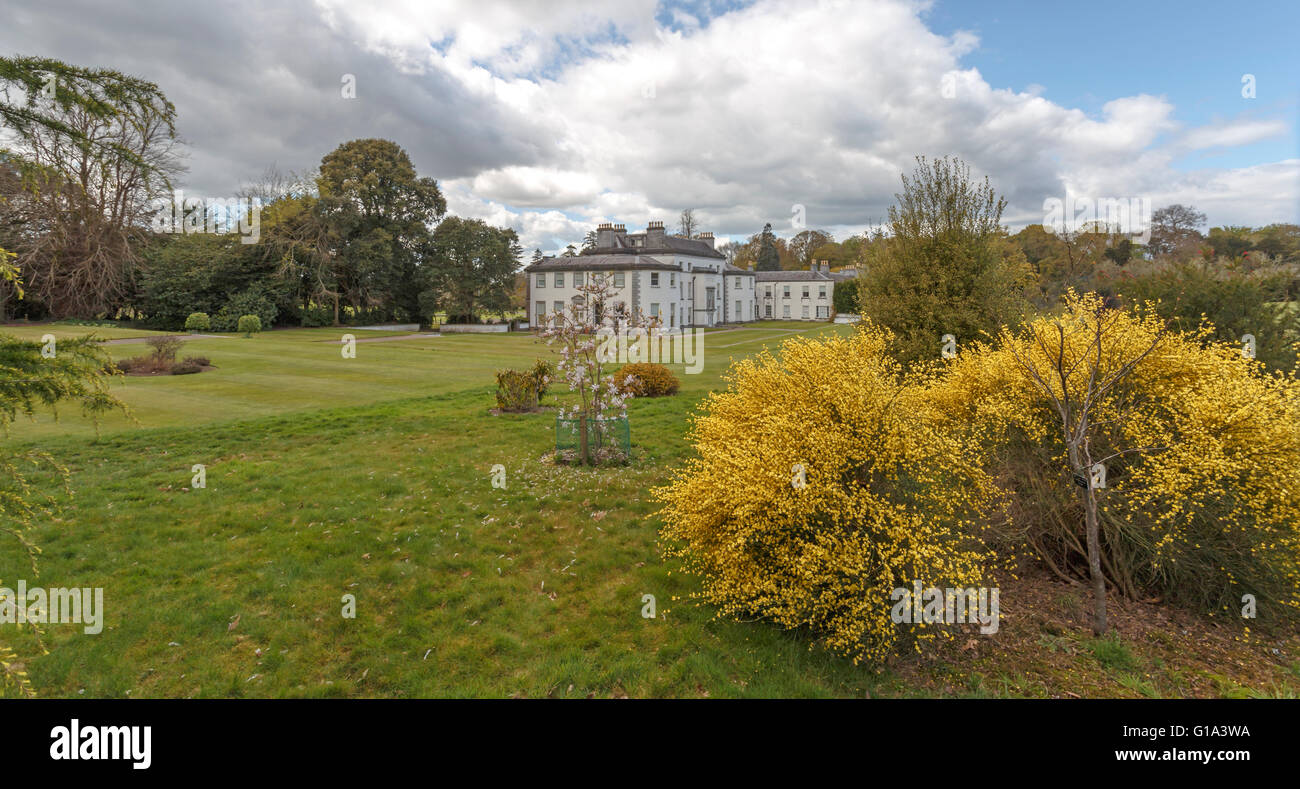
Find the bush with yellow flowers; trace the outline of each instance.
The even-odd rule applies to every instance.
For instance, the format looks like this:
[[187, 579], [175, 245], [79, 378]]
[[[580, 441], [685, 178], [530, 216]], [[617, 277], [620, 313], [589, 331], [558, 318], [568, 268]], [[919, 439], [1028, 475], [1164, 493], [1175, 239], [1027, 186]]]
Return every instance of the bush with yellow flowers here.
[[922, 387], [904, 383], [898, 364], [887, 355], [888, 333], [867, 323], [852, 337], [784, 342], [779, 359], [767, 353], [739, 362], [727, 376], [728, 388], [707, 398], [690, 432], [697, 455], [655, 494], [662, 506], [664, 551], [703, 581], [698, 599], [717, 606], [721, 616], [766, 618], [785, 627], [810, 629], [828, 648], [859, 660], [882, 661], [910, 644], [919, 650], [926, 641], [950, 634], [942, 625], [896, 624], [891, 620], [891, 593], [918, 580], [926, 587], [979, 587], [993, 558], [977, 533], [997, 505], [998, 493], [984, 471], [966, 461], [965, 439], [944, 433]]
[[[1016, 332], [1005, 331], [995, 345], [972, 345], [930, 378], [925, 398], [942, 421], [943, 432], [984, 445], [981, 466], [1015, 495], [1012, 513], [1016, 531], [1002, 530], [997, 536], [1013, 541], [1026, 539], [1046, 564], [1062, 576], [1088, 576], [1081, 497], [1066, 459], [1060, 409], [1049, 400], [1047, 390], [1026, 372], [1026, 362], [1059, 372], [1046, 382], [1057, 395], [1067, 394], [1075, 415], [1084, 403], [1089, 380], [1105, 381], [1145, 348], [1153, 347], [1112, 390], [1092, 404], [1089, 451], [1091, 458], [1104, 458], [1104, 487], [1098, 488], [1102, 567], [1109, 587], [1130, 598], [1158, 597], [1204, 611], [1241, 611], [1245, 594], [1255, 595], [1259, 621], [1286, 622], [1300, 614], [1300, 384], [1295, 377], [1268, 373], [1260, 363], [1244, 356], [1240, 345], [1213, 342], [1213, 326], [1189, 333], [1166, 332], [1154, 310], [1123, 312], [1105, 308], [1098, 296], [1069, 294], [1062, 314], [1038, 317]], [[1100, 319], [1112, 327], [1099, 344], [1093, 330]]]
[[652, 397], [673, 395], [679, 390], [680, 382], [665, 365], [654, 363], [629, 363], [620, 368], [614, 377], [614, 384], [621, 391], [636, 397]]

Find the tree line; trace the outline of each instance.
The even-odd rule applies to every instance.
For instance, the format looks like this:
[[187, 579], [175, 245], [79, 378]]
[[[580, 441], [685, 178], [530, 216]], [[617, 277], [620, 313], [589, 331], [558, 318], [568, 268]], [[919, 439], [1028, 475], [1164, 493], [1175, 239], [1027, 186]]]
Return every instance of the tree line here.
[[[272, 167], [240, 189], [237, 212], [256, 211], [256, 236], [212, 232], [230, 220], [229, 209], [195, 197], [173, 208], [174, 183], [184, 171], [174, 107], [155, 84], [110, 70], [81, 68], [48, 58], [0, 58], [0, 121], [12, 142], [0, 151], [0, 264], [10, 276], [0, 277], [0, 319], [129, 319], [160, 328], [179, 329], [190, 312], [212, 313], [216, 329], [232, 330], [240, 314], [257, 314], [264, 324], [318, 325], [391, 320], [427, 323], [436, 314], [467, 323], [510, 308], [520, 247], [515, 231], [447, 214], [446, 201], [436, 179], [420, 175], [400, 144], [379, 138], [343, 142], [308, 173], [284, 173]], [[181, 218], [178, 223], [158, 222], [160, 204]]]

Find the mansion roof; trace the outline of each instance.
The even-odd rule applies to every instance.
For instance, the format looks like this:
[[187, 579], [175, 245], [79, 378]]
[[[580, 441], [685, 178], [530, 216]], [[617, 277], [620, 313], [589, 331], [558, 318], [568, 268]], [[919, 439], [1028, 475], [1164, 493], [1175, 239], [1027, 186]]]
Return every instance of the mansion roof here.
[[[680, 264], [667, 262], [650, 255], [635, 251], [630, 254], [626, 253], [610, 254], [585, 254], [573, 256], [547, 257], [524, 268], [524, 272], [616, 270], [641, 270], [685, 272]], [[724, 263], [719, 273], [730, 276], [753, 276], [755, 272]]]
[[833, 281], [831, 276], [825, 273], [805, 270], [782, 270], [778, 271], [754, 271], [758, 282], [808, 281]]
[[612, 235], [610, 245], [582, 251], [579, 256], [591, 256], [657, 254], [661, 255], [672, 254], [721, 259], [726, 259], [707, 241], [663, 234], [662, 232], [652, 235], [646, 234]]

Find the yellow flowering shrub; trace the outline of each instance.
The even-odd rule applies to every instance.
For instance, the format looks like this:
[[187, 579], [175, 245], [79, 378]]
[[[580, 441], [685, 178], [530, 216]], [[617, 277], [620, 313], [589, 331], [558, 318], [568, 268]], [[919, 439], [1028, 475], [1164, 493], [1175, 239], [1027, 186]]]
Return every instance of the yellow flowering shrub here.
[[[1102, 381], [1154, 343], [1155, 347], [1117, 386], [1094, 404], [1091, 457], [1104, 460], [1104, 487], [1098, 488], [1104, 573], [1110, 586], [1131, 597], [1157, 596], [1205, 610], [1240, 612], [1243, 594], [1256, 595], [1260, 621], [1289, 619], [1300, 612], [1300, 384], [1294, 376], [1270, 375], [1259, 362], [1244, 357], [1240, 345], [1212, 342], [1213, 326], [1189, 333], [1161, 333], [1162, 323], [1152, 309], [1142, 313], [1104, 310], [1096, 295], [1068, 295], [1063, 315], [1038, 317], [1028, 326], [1052, 341], [1038, 344], [1027, 331], [1004, 332], [996, 345], [970, 345], [929, 379], [926, 396], [948, 432], [984, 444], [984, 468], [1015, 495], [1015, 531], [1001, 534], [1012, 539], [1027, 538], [1044, 561], [1063, 575], [1087, 576], [1081, 500], [1066, 459], [1059, 413], [1021, 362], [1031, 359], [1040, 369], [1055, 366], [1068, 374], [1047, 380], [1055, 394], [1068, 393], [1075, 408], [1081, 404], [1093, 367]], [[1115, 326], [1097, 351], [1094, 332], [1099, 313]], [[1063, 335], [1063, 357], [1054, 343]]]
[[706, 399], [690, 433], [697, 454], [656, 495], [662, 505], [664, 551], [703, 581], [698, 598], [718, 607], [720, 616], [764, 617], [787, 628], [810, 628], [828, 648], [859, 660], [881, 661], [909, 644], [919, 650], [925, 641], [948, 634], [942, 625], [896, 624], [890, 619], [892, 590], [912, 587], [914, 581], [941, 588], [981, 586], [991, 557], [976, 533], [996, 504], [996, 491], [985, 473], [963, 459], [969, 447], [943, 432], [922, 388], [904, 384], [898, 364], [886, 354], [889, 333], [867, 323], [851, 338], [787, 340], [777, 358], [766, 352], [735, 364], [726, 379], [729, 388]]

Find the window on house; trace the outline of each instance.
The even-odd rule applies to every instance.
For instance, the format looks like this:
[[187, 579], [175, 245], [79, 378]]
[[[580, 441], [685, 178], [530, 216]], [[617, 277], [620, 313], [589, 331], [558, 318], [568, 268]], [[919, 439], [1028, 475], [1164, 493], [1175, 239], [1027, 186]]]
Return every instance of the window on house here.
[[787, 304], [783, 306], [783, 318], [788, 319], [790, 318], [790, 306]]
[[584, 284], [585, 276], [584, 272], [575, 272], [574, 275], [573, 283], [575, 287], [580, 287]]
[[765, 304], [765, 317], [769, 319], [772, 318], [772, 304]]
[[544, 301], [537, 301], [535, 304], [535, 321], [541, 322], [546, 311], [546, 306]]
[[546, 279], [545, 274], [540, 273], [536, 275], [536, 287], [540, 289], [545, 287], [545, 283]]
[[819, 297], [818, 295], [819, 300], [824, 300], [827, 298], [826, 287], [821, 285], [819, 288]]
[[741, 301], [735, 301], [735, 315], [738, 320], [743, 318], [742, 305]]
[[558, 315], [563, 313], [564, 307], [564, 302], [558, 300], [553, 302], [553, 312]]
[[650, 307], [650, 315], [656, 317], [660, 317], [660, 304], [651, 302]]
[[817, 317], [822, 319], [829, 318], [828, 307], [824, 306], [817, 306]]
[[650, 283], [651, 287], [659, 287], [659, 272], [652, 272], [650, 275]]
[[802, 286], [802, 298], [809, 298], [809, 292], [810, 290], [808, 286]]
[[614, 287], [624, 287], [625, 283], [625, 272], [617, 271], [619, 272], [614, 272]]
[[786, 285], [787, 286], [783, 286], [783, 298], [790, 298], [790, 286]]
[[560, 288], [564, 287], [564, 274], [561, 272], [556, 272], [554, 276], [554, 285], [556, 288]]
[[809, 319], [809, 307], [806, 305], [802, 307], [802, 319]]

